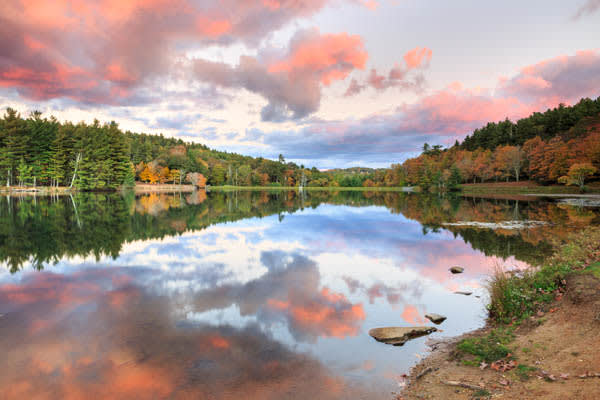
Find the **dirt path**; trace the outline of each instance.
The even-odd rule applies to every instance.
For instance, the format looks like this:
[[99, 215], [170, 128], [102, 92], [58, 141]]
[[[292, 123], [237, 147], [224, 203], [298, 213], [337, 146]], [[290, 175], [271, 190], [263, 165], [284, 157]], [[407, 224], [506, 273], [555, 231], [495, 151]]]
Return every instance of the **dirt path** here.
[[[580, 274], [569, 277], [565, 295], [548, 307], [548, 311], [537, 315], [515, 330], [516, 338], [508, 346], [513, 352], [516, 364], [521, 366], [505, 372], [500, 372], [487, 367], [483, 370], [475, 366], [467, 366], [457, 358], [456, 345], [462, 338], [486, 335], [492, 329], [488, 327], [449, 342], [433, 345], [439, 348], [411, 371], [407, 387], [396, 399], [486, 399], [490, 398], [513, 399], [563, 399], [593, 400], [600, 399], [600, 280], [589, 274]], [[447, 385], [448, 381], [467, 384], [470, 388]], [[597, 377], [580, 377], [598, 373]], [[417, 379], [424, 372], [423, 376]]]

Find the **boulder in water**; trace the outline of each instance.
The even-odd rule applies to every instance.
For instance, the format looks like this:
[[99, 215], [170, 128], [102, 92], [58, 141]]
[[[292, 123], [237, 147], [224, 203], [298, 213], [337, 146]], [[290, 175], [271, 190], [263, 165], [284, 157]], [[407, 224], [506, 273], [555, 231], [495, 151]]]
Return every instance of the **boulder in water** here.
[[450, 272], [454, 274], [459, 274], [464, 272], [464, 268], [463, 268], [459, 266], [454, 266], [450, 268]]
[[369, 331], [369, 335], [378, 341], [396, 346], [402, 346], [408, 341], [415, 338], [427, 335], [438, 330], [434, 327], [424, 327], [392, 327], [374, 328]]
[[435, 324], [440, 324], [447, 319], [447, 317], [434, 313], [428, 313], [430, 314], [426, 314], [425, 317]]

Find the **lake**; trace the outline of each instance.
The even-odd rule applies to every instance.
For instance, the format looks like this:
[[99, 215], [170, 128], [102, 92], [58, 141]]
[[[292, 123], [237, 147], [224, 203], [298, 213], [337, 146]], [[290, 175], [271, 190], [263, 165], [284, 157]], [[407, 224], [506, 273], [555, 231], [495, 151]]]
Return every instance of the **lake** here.
[[[520, 270], [538, 262], [551, 251], [550, 242], [584, 226], [600, 223], [600, 208], [575, 202], [534, 197], [491, 199], [384, 192], [278, 191], [245, 191], [160, 194], [83, 194], [56, 197], [2, 197], [0, 201], [0, 350], [3, 355], [3, 371], [0, 377], [0, 398], [57, 398], [332, 399], [382, 399], [400, 390], [401, 376], [427, 353], [426, 341], [458, 335], [482, 326], [485, 321], [485, 281], [497, 265]], [[368, 335], [368, 329], [385, 326], [433, 325], [423, 317], [428, 312], [448, 316], [437, 332], [396, 347], [377, 342]], [[464, 274], [452, 275], [447, 269], [455, 265], [466, 268]], [[473, 292], [471, 296], [458, 295], [455, 291]]]

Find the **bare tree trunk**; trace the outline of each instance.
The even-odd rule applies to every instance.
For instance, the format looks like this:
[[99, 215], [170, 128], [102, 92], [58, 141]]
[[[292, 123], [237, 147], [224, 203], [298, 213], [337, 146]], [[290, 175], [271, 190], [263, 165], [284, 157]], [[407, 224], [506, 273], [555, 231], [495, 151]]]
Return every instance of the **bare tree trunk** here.
[[81, 160], [81, 153], [77, 153], [75, 164], [74, 172], [73, 174], [69, 188], [70, 189], [72, 188], [74, 183], [77, 172], [78, 167], [79, 163]]
[[78, 227], [81, 228], [81, 221], [80, 221], [78, 212], [77, 207], [74, 201], [72, 194], [69, 194], [70, 198], [71, 199], [74, 210], [74, 211], [76, 218]]

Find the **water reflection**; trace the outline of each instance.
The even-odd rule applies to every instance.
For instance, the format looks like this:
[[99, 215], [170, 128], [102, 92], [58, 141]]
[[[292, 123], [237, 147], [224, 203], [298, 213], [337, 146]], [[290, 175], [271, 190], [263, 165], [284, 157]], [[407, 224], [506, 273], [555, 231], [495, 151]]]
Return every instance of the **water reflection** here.
[[173, 323], [171, 304], [165, 297], [149, 293], [132, 283], [131, 271], [113, 269], [91, 269], [69, 276], [44, 273], [30, 276], [17, 286], [3, 286], [0, 292], [0, 302], [11, 304], [11, 308], [1, 322], [2, 342], [14, 344], [9, 348], [3, 346], [4, 365], [13, 367], [4, 371], [0, 380], [4, 398], [188, 398], [221, 398], [225, 399], [254, 398], [347, 398], [351, 392], [367, 395], [368, 391], [354, 387], [332, 373], [316, 359], [305, 354], [300, 354], [275, 340], [254, 323], [239, 329], [223, 324], [217, 328], [207, 324]]
[[[438, 336], [459, 334], [483, 324], [483, 299], [453, 295], [454, 290], [468, 290], [482, 296], [481, 282], [495, 262], [523, 268], [547, 251], [549, 239], [598, 220], [598, 209], [577, 207], [536, 199], [489, 200], [382, 193], [279, 192], [199, 193], [160, 195], [83, 195], [54, 198], [9, 198], [0, 203], [0, 259], [7, 266], [0, 274], [0, 349], [8, 366], [0, 376], [0, 398], [313, 398], [380, 398], [397, 389], [397, 380], [425, 349], [425, 337], [395, 349], [373, 341], [366, 332], [374, 326], [424, 324], [424, 313], [435, 312], [449, 316]], [[467, 226], [446, 226], [444, 222], [526, 220], [548, 221], [553, 224], [520, 230], [480, 229]], [[466, 274], [451, 276], [447, 267], [457, 264], [466, 267]]]

